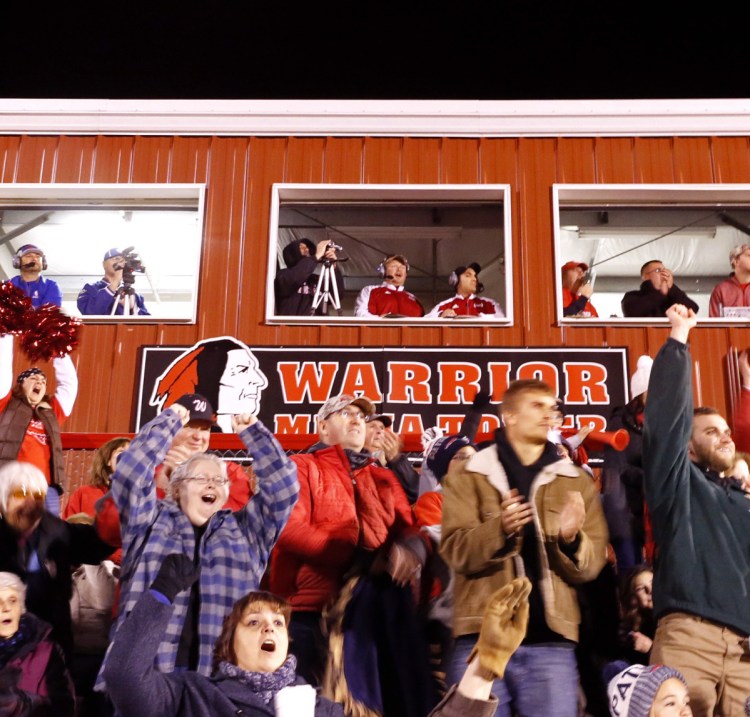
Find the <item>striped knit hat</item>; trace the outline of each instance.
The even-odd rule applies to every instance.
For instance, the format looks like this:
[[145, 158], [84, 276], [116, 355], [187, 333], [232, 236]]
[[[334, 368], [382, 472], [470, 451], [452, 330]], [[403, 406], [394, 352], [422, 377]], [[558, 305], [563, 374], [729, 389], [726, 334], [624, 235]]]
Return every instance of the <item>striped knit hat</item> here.
[[641, 665], [633, 665], [618, 674], [608, 684], [608, 700], [611, 717], [648, 717], [650, 711], [657, 693], [662, 684], [670, 678], [678, 679], [687, 685], [685, 678], [675, 669], [662, 665], [645, 666]]

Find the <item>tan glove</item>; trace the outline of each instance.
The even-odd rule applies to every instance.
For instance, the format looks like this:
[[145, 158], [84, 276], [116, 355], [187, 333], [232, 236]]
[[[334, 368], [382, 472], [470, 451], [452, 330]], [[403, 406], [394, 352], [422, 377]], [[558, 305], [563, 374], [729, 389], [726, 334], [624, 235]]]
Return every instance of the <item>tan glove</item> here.
[[528, 624], [529, 610], [528, 596], [531, 590], [531, 584], [527, 577], [518, 577], [491, 595], [486, 607], [478, 640], [467, 662], [470, 662], [478, 652], [481, 667], [502, 679], [509, 659], [516, 650], [525, 636]]

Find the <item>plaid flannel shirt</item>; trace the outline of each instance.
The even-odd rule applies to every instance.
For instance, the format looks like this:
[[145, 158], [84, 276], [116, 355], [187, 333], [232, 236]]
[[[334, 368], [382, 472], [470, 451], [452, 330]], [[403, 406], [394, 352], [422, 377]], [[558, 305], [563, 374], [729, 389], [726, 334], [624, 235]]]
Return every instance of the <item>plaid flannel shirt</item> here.
[[[214, 643], [219, 636], [224, 618], [238, 599], [258, 587], [271, 551], [296, 502], [299, 490], [296, 468], [268, 429], [259, 421], [241, 432], [240, 436], [253, 458], [258, 490], [243, 509], [235, 513], [221, 509], [210, 519], [200, 545], [199, 673], [210, 676]], [[148, 590], [167, 555], [178, 552], [193, 557], [195, 546], [194, 530], [188, 518], [172, 500], [158, 500], [153, 476], [182, 424], [175, 411], [166, 410], [144, 426], [125, 452], [120, 455], [110, 490], [119, 512], [123, 547], [120, 602], [116, 630], [121, 625], [144, 591]], [[155, 665], [161, 672], [172, 673], [191, 591], [185, 590], [177, 595], [172, 616], [158, 650]], [[105, 687], [101, 670], [96, 689]]]

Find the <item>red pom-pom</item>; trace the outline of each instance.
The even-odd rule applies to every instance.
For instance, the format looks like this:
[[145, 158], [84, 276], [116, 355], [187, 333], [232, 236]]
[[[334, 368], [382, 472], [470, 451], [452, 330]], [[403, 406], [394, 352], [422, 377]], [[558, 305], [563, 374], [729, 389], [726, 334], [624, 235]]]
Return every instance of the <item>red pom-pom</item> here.
[[28, 313], [34, 314], [31, 301], [24, 292], [10, 282], [0, 282], [0, 334], [21, 334], [29, 328], [34, 322], [33, 316], [29, 318]]
[[69, 354], [79, 345], [80, 337], [81, 319], [69, 316], [62, 312], [58, 306], [48, 303], [29, 313], [34, 323], [27, 328], [20, 340], [21, 347], [30, 359], [35, 362], [41, 360], [49, 361], [53, 358], [62, 357]]

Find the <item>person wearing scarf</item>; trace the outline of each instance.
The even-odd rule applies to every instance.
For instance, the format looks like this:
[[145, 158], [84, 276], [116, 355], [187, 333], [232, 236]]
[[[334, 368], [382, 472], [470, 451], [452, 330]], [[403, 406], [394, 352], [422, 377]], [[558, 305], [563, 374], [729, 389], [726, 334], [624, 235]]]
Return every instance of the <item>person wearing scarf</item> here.
[[120, 717], [197, 717], [209, 714], [218, 717], [241, 714], [247, 717], [344, 717], [342, 707], [322, 697], [296, 674], [296, 659], [288, 653], [289, 640], [287, 627], [292, 607], [284, 600], [264, 591], [252, 591], [237, 601], [225, 619], [214, 652], [214, 670], [210, 677], [189, 671], [164, 674], [154, 668], [154, 657], [167, 627], [177, 595], [192, 588], [201, 571], [186, 554], [171, 554], [165, 558], [151, 588], [143, 593], [115, 637], [105, 669], [105, 678], [108, 692]]

